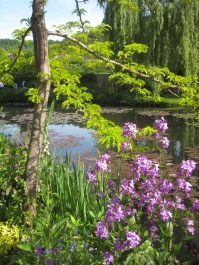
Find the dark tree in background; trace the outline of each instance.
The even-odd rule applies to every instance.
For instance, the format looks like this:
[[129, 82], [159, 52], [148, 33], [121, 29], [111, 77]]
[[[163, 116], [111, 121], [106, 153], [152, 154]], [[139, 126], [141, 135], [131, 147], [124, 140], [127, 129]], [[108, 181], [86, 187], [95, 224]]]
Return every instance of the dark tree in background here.
[[127, 5], [123, 4], [124, 1], [116, 1], [98, 0], [98, 3], [105, 8], [105, 15], [104, 22], [108, 24], [112, 27], [109, 36], [110, 41], [115, 42], [115, 51], [122, 50], [123, 46], [134, 42], [146, 44], [148, 47], [148, 52], [146, 55], [137, 57], [138, 61], [144, 64], [163, 67], [167, 66], [169, 69], [177, 74], [186, 75], [197, 75], [199, 71], [199, 66], [198, 62], [199, 56], [199, 1], [195, 0], [188, 1], [186, 0], [158, 0], [129, 0], [135, 8], [131, 8]]

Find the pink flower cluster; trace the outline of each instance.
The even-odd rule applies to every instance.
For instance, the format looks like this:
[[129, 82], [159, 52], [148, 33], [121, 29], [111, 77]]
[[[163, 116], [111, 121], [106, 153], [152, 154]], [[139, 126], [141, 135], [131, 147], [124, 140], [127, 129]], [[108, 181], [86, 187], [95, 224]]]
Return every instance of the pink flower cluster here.
[[87, 178], [92, 186], [96, 186], [98, 185], [98, 181], [97, 174], [99, 171], [106, 172], [110, 172], [109, 167], [109, 163], [110, 165], [109, 160], [110, 156], [106, 154], [102, 155], [98, 160], [96, 160], [94, 167], [94, 169], [89, 170], [86, 174]]
[[185, 160], [182, 161], [178, 170], [178, 176], [180, 176], [187, 175], [185, 176], [189, 177], [191, 176], [193, 171], [195, 170], [196, 164], [194, 161], [189, 159], [190, 160], [185, 161]]
[[161, 117], [161, 119], [160, 120], [156, 120], [155, 123], [155, 129], [159, 130], [158, 131], [158, 132], [163, 133], [168, 129], [167, 121], [163, 118], [165, 117]]
[[130, 122], [126, 123], [125, 123], [123, 127], [123, 131], [122, 136], [126, 137], [132, 139], [130, 138], [135, 138], [136, 136], [137, 131], [137, 127], [136, 124], [134, 124]]
[[[95, 233], [96, 236], [103, 239], [110, 239], [110, 236], [117, 226], [124, 227], [123, 233], [117, 238], [115, 238], [114, 246], [114, 250], [122, 253], [127, 250], [137, 247], [142, 242], [137, 230], [132, 231], [127, 225], [132, 217], [137, 221], [139, 213], [142, 212], [145, 222], [152, 239], [155, 240], [158, 238], [159, 224], [163, 224], [171, 221], [175, 223], [176, 213], [182, 211], [184, 214], [188, 209], [185, 200], [190, 197], [192, 186], [189, 179], [196, 167], [196, 163], [192, 159], [183, 160], [178, 169], [175, 176], [163, 175], [160, 171], [160, 165], [154, 160], [150, 160], [144, 155], [138, 155], [132, 163], [128, 178], [124, 178], [120, 180], [116, 187], [116, 183], [112, 180], [107, 181], [111, 188], [107, 190], [110, 199], [106, 203], [106, 210], [104, 219], [97, 223]], [[160, 134], [165, 132], [168, 127], [165, 118], [155, 121], [158, 137], [160, 138], [159, 145], [164, 148], [168, 148], [169, 142], [166, 137], [160, 137]], [[105, 155], [95, 162], [95, 172], [100, 170], [109, 174], [108, 163], [109, 156]], [[136, 125], [130, 123], [126, 123], [123, 129], [123, 136], [131, 138], [135, 137], [137, 132]], [[184, 225], [189, 233], [194, 234], [194, 224], [188, 215], [184, 221]], [[104, 252], [104, 261], [108, 264], [113, 263], [114, 257], [110, 252]], [[191, 209], [199, 212], [199, 200], [195, 200]], [[86, 174], [91, 183], [95, 182], [95, 179], [89, 176], [90, 172]]]
[[[177, 209], [183, 211], [187, 210], [184, 200], [189, 197], [192, 185], [187, 179], [190, 175], [190, 171], [188, 171], [186, 177], [174, 180], [169, 178], [162, 179], [159, 173], [159, 165], [143, 156], [139, 156], [132, 162], [131, 179], [121, 179], [119, 186], [119, 191], [125, 203], [121, 202], [120, 197], [116, 196], [108, 203], [104, 221], [98, 223], [96, 227], [95, 235], [103, 239], [109, 238], [110, 229], [119, 223], [128, 223], [128, 218], [136, 216], [140, 209], [143, 209], [146, 220], [148, 220], [148, 228], [153, 240], [157, 238], [159, 229], [156, 223], [161, 222], [165, 223], [170, 221], [174, 221], [174, 214]], [[134, 231], [125, 231], [125, 235], [122, 239], [117, 237], [114, 245], [114, 249], [121, 252], [139, 245], [141, 240], [138, 234]], [[188, 231], [193, 234], [194, 229], [190, 220], [186, 225]], [[199, 210], [199, 199], [192, 207]], [[178, 172], [182, 172], [183, 166], [187, 160], [179, 166]], [[192, 171], [194, 168], [194, 162], [189, 160], [189, 162], [192, 166]]]

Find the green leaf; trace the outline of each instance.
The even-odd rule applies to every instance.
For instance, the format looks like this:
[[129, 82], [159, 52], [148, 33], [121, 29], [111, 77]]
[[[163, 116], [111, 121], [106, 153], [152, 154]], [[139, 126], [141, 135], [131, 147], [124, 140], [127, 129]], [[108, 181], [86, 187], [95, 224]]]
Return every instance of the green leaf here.
[[53, 236], [66, 224], [67, 220], [67, 219], [68, 218], [64, 219], [58, 222], [52, 227], [51, 232]]
[[16, 246], [19, 247], [17, 248], [27, 251], [32, 251], [32, 248], [30, 244], [20, 244]]
[[91, 211], [89, 209], [89, 212], [90, 216], [91, 216], [95, 219], [96, 218], [95, 214]]

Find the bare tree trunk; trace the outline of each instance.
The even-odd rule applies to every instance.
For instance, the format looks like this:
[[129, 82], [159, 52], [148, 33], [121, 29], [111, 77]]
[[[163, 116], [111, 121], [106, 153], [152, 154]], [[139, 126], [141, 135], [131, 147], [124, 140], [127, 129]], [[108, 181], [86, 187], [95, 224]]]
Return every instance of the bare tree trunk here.
[[31, 135], [29, 146], [28, 157], [25, 172], [25, 179], [27, 192], [26, 193], [26, 197], [24, 201], [23, 209], [25, 212], [29, 212], [30, 216], [35, 215], [36, 211], [36, 187], [38, 176], [38, 171], [39, 161], [42, 151], [44, 135], [44, 125], [46, 117], [47, 108], [50, 89], [50, 83], [49, 79], [50, 73], [49, 61], [48, 52], [48, 36], [46, 27], [45, 22], [44, 12], [45, 0], [34, 0], [32, 6], [33, 11], [32, 14], [31, 23], [33, 35], [34, 48], [35, 64], [36, 69], [38, 76], [38, 83], [39, 95], [43, 98], [41, 102], [35, 105], [34, 110]]

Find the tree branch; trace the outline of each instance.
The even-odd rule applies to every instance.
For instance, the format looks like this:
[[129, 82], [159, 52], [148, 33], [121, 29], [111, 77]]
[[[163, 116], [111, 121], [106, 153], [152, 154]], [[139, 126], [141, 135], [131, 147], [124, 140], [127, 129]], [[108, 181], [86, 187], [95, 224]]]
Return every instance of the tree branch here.
[[[63, 38], [67, 39], [72, 42], [76, 44], [85, 50], [92, 55], [101, 60], [107, 63], [111, 63], [115, 65], [116, 66], [118, 66], [124, 70], [125, 70], [142, 78], [145, 78], [154, 81], [154, 82], [162, 85], [163, 87], [162, 81], [148, 74], [143, 73], [139, 71], [136, 71], [125, 65], [121, 63], [114, 60], [110, 60], [94, 51], [90, 48], [80, 41], [64, 33], [56, 31], [57, 32], [52, 31], [48, 31], [48, 35], [55, 36], [63, 37]], [[170, 86], [167, 88], [174, 89], [178, 88], [179, 90], [180, 86], [179, 84], [174, 85], [176, 84]]]
[[9, 68], [3, 71], [3, 74], [10, 72], [17, 61], [21, 53], [25, 40], [25, 39], [28, 34], [32, 29], [33, 28], [29, 27], [22, 36], [21, 44], [20, 44], [18, 52], [15, 58], [12, 62]]
[[82, 18], [82, 14], [79, 7], [79, 3], [83, 3], [82, 2], [86, 3], [88, 0], [83, 0], [81, 1], [75, 0], [76, 4], [77, 16], [78, 14], [79, 18], [82, 30], [84, 33], [84, 24]]

